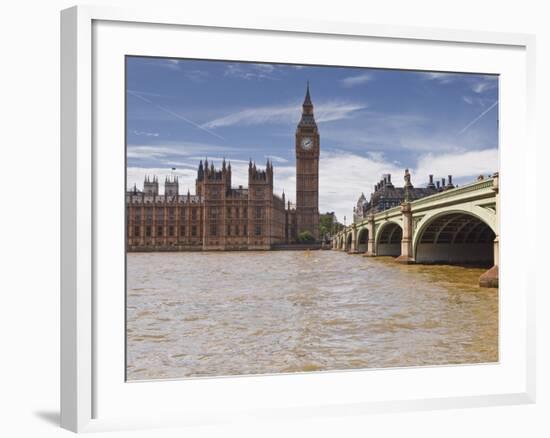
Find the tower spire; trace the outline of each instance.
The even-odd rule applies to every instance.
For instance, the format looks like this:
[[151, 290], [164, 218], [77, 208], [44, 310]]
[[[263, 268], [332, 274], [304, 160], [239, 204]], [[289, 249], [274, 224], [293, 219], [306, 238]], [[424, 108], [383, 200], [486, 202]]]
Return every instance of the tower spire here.
[[301, 119], [298, 126], [316, 126], [316, 125], [313, 113], [314, 111], [314, 107], [311, 98], [310, 92], [309, 81], [307, 81], [306, 93], [302, 107], [302, 114]]
[[308, 79], [307, 84], [306, 93], [303, 105], [304, 107], [307, 106], [313, 106], [312, 103], [310, 94], [309, 81]]

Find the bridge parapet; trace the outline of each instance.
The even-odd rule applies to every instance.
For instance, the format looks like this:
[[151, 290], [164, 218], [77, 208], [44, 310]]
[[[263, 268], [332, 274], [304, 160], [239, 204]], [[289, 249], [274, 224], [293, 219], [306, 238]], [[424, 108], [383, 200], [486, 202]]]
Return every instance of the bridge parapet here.
[[487, 178], [480, 181], [478, 181], [456, 188], [437, 193], [411, 202], [411, 204], [414, 208], [435, 202], [442, 203], [448, 200], [457, 201], [455, 200], [469, 198], [473, 196], [478, 197], [486, 191], [489, 196], [493, 195], [492, 191], [494, 183], [494, 178]]

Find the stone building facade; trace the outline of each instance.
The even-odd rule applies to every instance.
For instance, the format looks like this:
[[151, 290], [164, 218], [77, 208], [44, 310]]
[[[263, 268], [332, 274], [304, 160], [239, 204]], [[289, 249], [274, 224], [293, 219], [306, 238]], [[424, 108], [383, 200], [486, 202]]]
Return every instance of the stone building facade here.
[[250, 160], [248, 170], [248, 186], [233, 188], [231, 163], [224, 160], [218, 170], [211, 161], [199, 162], [195, 184], [195, 194], [180, 194], [178, 177], [167, 177], [164, 182], [164, 194], [159, 194], [159, 182], [157, 177], [146, 177], [141, 191], [135, 186], [126, 193], [127, 251], [255, 250], [265, 250], [277, 245], [294, 243], [301, 231], [308, 230], [317, 240], [319, 235], [318, 185], [319, 136], [313, 115], [313, 109], [308, 86], [302, 114], [296, 133], [297, 200], [295, 206], [285, 199], [285, 194], [275, 195], [273, 189], [274, 171], [272, 162], [268, 159], [265, 169], [260, 169]]
[[403, 187], [398, 187], [394, 186], [391, 180], [391, 174], [384, 174], [381, 179], [375, 186], [368, 201], [362, 192], [354, 209], [354, 222], [359, 222], [365, 219], [369, 214], [373, 214], [401, 205], [405, 200], [410, 201], [428, 196], [455, 187], [452, 181], [452, 175], [448, 175], [448, 179], [443, 178], [439, 181], [434, 182], [433, 175], [429, 175], [429, 183], [424, 187], [414, 187], [411, 181], [411, 175], [406, 168], [404, 178], [404, 183]]

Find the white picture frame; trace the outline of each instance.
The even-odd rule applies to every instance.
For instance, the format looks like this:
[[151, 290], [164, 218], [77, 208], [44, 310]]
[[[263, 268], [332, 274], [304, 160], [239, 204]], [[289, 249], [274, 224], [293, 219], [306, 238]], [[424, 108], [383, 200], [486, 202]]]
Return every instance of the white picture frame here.
[[[519, 222], [506, 199], [518, 196], [532, 207], [523, 214], [534, 220], [536, 213], [535, 192], [524, 191], [527, 169], [534, 169], [535, 145], [532, 132], [534, 104], [534, 36], [526, 35], [349, 23], [324, 22], [267, 18], [226, 22], [223, 17], [189, 15], [182, 11], [136, 10], [80, 5], [61, 12], [61, 426], [75, 432], [174, 425], [205, 424], [237, 418], [292, 418], [315, 415], [327, 415], [531, 403], [535, 401], [535, 313], [534, 308], [535, 274], [517, 255], [523, 248], [534, 247], [534, 236], [515, 242], [510, 233]], [[204, 35], [233, 32], [236, 38], [248, 38], [250, 52], [236, 50], [231, 44], [219, 48], [219, 53], [209, 55], [206, 42], [192, 53], [255, 61], [274, 60], [300, 61], [299, 54], [278, 54], [276, 49], [263, 59], [253, 56], [255, 39], [265, 38], [272, 40], [292, 38], [334, 39], [336, 44], [375, 44], [396, 45], [406, 59], [402, 44], [422, 50], [445, 50], [451, 45], [462, 50], [482, 50], [498, 52], [496, 61], [471, 58], [469, 72], [478, 61], [482, 72], [503, 74], [502, 91], [515, 105], [502, 105], [501, 120], [504, 127], [501, 157], [502, 184], [501, 201], [506, 220], [501, 229], [502, 302], [501, 307], [501, 361], [496, 365], [379, 370], [356, 372], [312, 373], [307, 375], [265, 376], [192, 380], [186, 381], [186, 390], [204, 393], [204, 399], [188, 403], [171, 402], [182, 386], [182, 382], [149, 382], [141, 384], [126, 384], [120, 380], [120, 370], [105, 359], [110, 351], [118, 361], [121, 334], [108, 341], [103, 333], [120, 323], [120, 290], [98, 301], [98, 294], [110, 280], [110, 274], [103, 267], [105, 250], [98, 236], [104, 235], [101, 204], [118, 206], [122, 198], [118, 193], [109, 202], [101, 178], [113, 174], [115, 182], [120, 151], [106, 161], [106, 154], [97, 154], [98, 142], [105, 138], [105, 129], [95, 126], [102, 123], [104, 100], [96, 88], [105, 75], [94, 61], [128, 52], [117, 32], [130, 32], [137, 45], [142, 29], [148, 29], [150, 50], [164, 50], [162, 56], [179, 53], [165, 41], [149, 38], [153, 33], [198, 32]], [[443, 56], [423, 63], [424, 68], [446, 71], [460, 68], [460, 61]], [[368, 396], [354, 390], [367, 382], [374, 395]], [[310, 396], [289, 396], [282, 388], [295, 388]], [[473, 391], [461, 378], [480, 381], [479, 391]], [[141, 412], [137, 403], [146, 400], [164, 399], [166, 403], [145, 404]], [[401, 59], [395, 68], [417, 65], [415, 60]], [[436, 382], [446, 382], [458, 378], [452, 391]], [[115, 69], [110, 87], [119, 87], [121, 82]], [[121, 92], [111, 109], [118, 118]], [[110, 392], [110, 382], [115, 380], [122, 390]], [[381, 56], [375, 66], [393, 62]], [[514, 151], [509, 142], [521, 142], [522, 147]], [[498, 65], [511, 64], [505, 74]], [[507, 129], [513, 116], [518, 125]], [[105, 401], [106, 393], [113, 401], [111, 406]], [[271, 396], [261, 400], [260, 392]], [[431, 380], [435, 382], [433, 389], [426, 383]], [[505, 269], [514, 263], [514, 272]], [[392, 380], [400, 388], [389, 387]], [[406, 388], [414, 380], [416, 387]], [[105, 38], [112, 44], [106, 49]]]

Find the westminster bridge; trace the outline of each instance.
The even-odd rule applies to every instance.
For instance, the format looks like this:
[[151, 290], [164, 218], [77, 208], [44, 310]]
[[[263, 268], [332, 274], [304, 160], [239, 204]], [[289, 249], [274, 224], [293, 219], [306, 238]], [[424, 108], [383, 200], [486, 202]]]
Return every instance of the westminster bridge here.
[[480, 287], [498, 287], [499, 234], [498, 227], [499, 196], [498, 191], [498, 173], [492, 177], [409, 202], [404, 202], [399, 206], [367, 216], [364, 220], [352, 224], [333, 236], [332, 243], [333, 250], [345, 251], [350, 254], [362, 254], [366, 257], [385, 256], [395, 256], [397, 262], [406, 263], [481, 264], [493, 265], [490, 269], [480, 277]]

